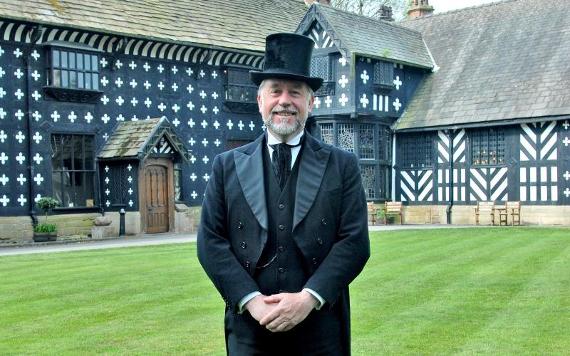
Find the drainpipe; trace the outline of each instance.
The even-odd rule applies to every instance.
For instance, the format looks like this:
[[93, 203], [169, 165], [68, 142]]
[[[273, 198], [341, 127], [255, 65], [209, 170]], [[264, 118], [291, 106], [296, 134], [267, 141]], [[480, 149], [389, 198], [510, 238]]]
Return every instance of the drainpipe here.
[[[32, 117], [30, 111], [30, 99], [31, 95], [29, 88], [30, 88], [31, 70], [29, 63], [29, 52], [24, 57], [24, 67], [26, 75], [24, 92], [26, 94], [24, 104], [24, 110], [26, 114], [27, 126], [27, 154], [28, 159], [27, 163], [28, 177], [28, 200], [30, 208], [29, 209], [29, 215], [32, 221], [32, 225], [35, 227], [38, 222], [35, 209], [35, 201], [33, 180], [34, 174], [34, 167], [32, 163], [32, 139], [33, 135], [32, 128]], [[30, 50], [31, 52], [32, 45], [31, 44]]]
[[448, 183], [449, 187], [449, 194], [448, 203], [446, 208], [446, 212], [447, 224], [452, 224], [452, 210], [454, 202], [454, 173], [453, 168], [454, 170], [453, 161], [454, 163], [453, 155], [454, 157], [453, 139], [453, 135], [452, 131], [448, 129], [449, 130], [445, 130], [445, 134], [448, 136], [449, 140], [450, 153], [449, 158], [449, 162], [450, 178]]

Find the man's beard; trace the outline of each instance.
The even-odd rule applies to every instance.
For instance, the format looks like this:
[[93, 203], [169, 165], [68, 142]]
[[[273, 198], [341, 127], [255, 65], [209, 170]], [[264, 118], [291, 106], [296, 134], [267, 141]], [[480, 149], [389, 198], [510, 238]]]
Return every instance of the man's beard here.
[[297, 112], [295, 116], [291, 116], [295, 120], [291, 123], [287, 122], [290, 120], [282, 120], [281, 119], [279, 123], [275, 123], [272, 116], [282, 110], [273, 110], [267, 118], [263, 118], [264, 123], [267, 128], [273, 133], [280, 136], [289, 136], [303, 129], [304, 123], [306, 120], [306, 116], [303, 121], [298, 117], [299, 113]]

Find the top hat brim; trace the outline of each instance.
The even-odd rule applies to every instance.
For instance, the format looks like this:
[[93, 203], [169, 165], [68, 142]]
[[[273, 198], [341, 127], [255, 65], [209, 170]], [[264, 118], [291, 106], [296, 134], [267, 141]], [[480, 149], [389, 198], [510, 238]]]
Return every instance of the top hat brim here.
[[250, 78], [258, 87], [264, 79], [284, 79], [305, 82], [313, 91], [317, 91], [321, 86], [323, 82], [323, 78], [314, 77], [310, 77], [286, 72], [272, 71], [250, 71]]

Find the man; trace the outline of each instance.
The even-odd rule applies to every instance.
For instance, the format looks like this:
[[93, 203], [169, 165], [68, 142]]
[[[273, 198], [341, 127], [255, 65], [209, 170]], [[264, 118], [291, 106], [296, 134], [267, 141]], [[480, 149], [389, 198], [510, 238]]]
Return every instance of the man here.
[[267, 132], [252, 143], [217, 156], [213, 163], [213, 171], [206, 190], [198, 236], [198, 257], [206, 272], [226, 302], [225, 329], [227, 351], [229, 355], [350, 355], [349, 301], [348, 285], [361, 271], [369, 256], [366, 204], [356, 157], [352, 154], [319, 142], [304, 131], [304, 125], [313, 106], [313, 91], [320, 87], [322, 79], [309, 76], [311, 54], [314, 43], [307, 37], [294, 34], [275, 34], [267, 37], [264, 70], [250, 72], [252, 81], [259, 86], [257, 101]]

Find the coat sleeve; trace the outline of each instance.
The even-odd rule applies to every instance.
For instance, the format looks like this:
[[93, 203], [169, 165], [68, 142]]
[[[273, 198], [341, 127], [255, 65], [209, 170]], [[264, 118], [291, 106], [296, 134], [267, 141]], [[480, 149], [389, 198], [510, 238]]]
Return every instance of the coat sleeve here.
[[344, 164], [340, 208], [340, 218], [334, 244], [325, 258], [307, 282], [305, 287], [314, 290], [330, 304], [334, 304], [341, 293], [362, 270], [370, 255], [366, 201], [357, 160], [354, 155], [350, 155], [348, 161]]
[[227, 220], [228, 208], [225, 201], [224, 188], [224, 168], [221, 156], [217, 156], [213, 163], [213, 172], [207, 186], [202, 208], [201, 220], [197, 236], [197, 248], [198, 258], [205, 271], [223, 298], [227, 308], [237, 312], [239, 301], [246, 295], [259, 289], [254, 280], [241, 265], [233, 252], [227, 228]]

